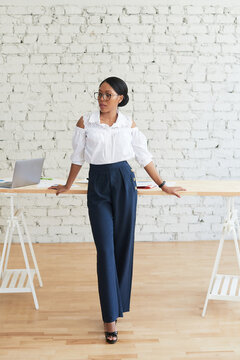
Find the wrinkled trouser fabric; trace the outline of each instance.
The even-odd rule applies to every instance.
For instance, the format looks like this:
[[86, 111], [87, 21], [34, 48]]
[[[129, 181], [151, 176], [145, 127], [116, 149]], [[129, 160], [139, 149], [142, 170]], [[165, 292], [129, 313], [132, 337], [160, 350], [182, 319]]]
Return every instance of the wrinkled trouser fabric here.
[[97, 266], [98, 288], [100, 302], [103, 322], [109, 322], [115, 321], [118, 317], [123, 317], [123, 312], [130, 311], [130, 300], [132, 283], [134, 242], [137, 200], [137, 192], [135, 174], [126, 160], [114, 163], [98, 165], [90, 164], [87, 200], [88, 212], [93, 236], [97, 252]]

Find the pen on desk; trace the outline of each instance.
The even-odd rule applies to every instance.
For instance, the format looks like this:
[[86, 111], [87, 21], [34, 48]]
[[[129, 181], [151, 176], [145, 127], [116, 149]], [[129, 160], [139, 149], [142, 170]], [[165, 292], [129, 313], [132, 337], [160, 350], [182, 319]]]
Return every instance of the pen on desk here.
[[41, 177], [41, 180], [53, 180], [53, 178], [51, 178]]

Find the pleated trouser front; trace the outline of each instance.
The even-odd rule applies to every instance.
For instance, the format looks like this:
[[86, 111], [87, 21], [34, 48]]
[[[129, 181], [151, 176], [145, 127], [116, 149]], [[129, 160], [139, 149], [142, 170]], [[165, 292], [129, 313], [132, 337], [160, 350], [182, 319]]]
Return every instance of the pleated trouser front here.
[[130, 302], [132, 282], [133, 265], [134, 243], [137, 200], [137, 192], [135, 174], [131, 167], [126, 160], [114, 163], [99, 165], [90, 164], [87, 200], [88, 212], [94, 241], [96, 246], [97, 254], [97, 266], [98, 288], [103, 322], [111, 322], [117, 319], [117, 317], [123, 317], [123, 312], [130, 311]]

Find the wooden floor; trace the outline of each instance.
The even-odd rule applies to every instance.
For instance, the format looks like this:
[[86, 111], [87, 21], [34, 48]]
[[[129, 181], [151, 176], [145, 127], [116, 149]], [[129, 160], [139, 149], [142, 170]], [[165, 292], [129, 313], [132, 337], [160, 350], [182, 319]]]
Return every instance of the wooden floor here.
[[[95, 243], [42, 244], [33, 244], [43, 282], [43, 288], [40, 288], [35, 277], [36, 290], [40, 309], [35, 310], [31, 293], [21, 294], [0, 294], [0, 360], [128, 360], [132, 359], [151, 360], [215, 360], [240, 360], [240, 302], [209, 301], [206, 317], [202, 319], [201, 314], [209, 282], [218, 242], [192, 242], [170, 243], [135, 242], [133, 280], [130, 312], [124, 314], [124, 318], [118, 318], [117, 329], [119, 333], [119, 341], [115, 344], [106, 344], [104, 336], [97, 287], [96, 264]], [[223, 273], [239, 274], [232, 240], [224, 244], [223, 259], [219, 268]], [[23, 267], [22, 253], [18, 244], [13, 244], [11, 250], [9, 267], [16, 268]]]

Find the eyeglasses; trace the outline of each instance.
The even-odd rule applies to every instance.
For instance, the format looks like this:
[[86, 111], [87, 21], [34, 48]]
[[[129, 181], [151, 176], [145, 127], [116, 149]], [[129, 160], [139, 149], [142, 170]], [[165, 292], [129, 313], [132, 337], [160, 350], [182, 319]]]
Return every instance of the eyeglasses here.
[[115, 96], [119, 96], [118, 94], [114, 94], [106, 93], [104, 94], [100, 92], [94, 92], [94, 97], [97, 101], [98, 100], [102, 98], [104, 99], [102, 100], [107, 100], [108, 102], [111, 98], [111, 97]]

